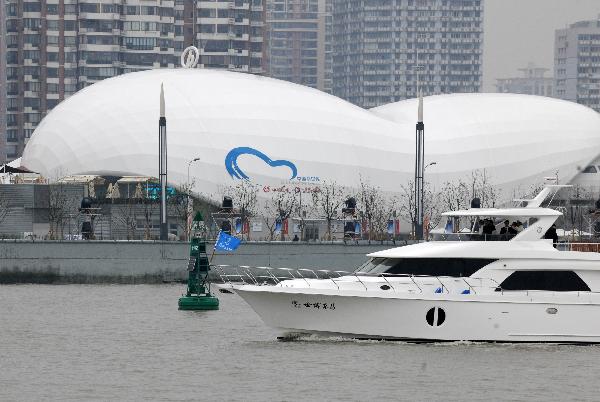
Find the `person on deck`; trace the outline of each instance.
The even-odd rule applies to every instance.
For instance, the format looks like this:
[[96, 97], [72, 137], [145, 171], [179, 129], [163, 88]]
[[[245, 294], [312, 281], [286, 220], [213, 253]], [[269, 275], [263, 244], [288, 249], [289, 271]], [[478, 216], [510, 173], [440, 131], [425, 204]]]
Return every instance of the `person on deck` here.
[[519, 233], [523, 231], [524, 230], [523, 223], [521, 221], [517, 221], [516, 224], [517, 224], [516, 229]]
[[504, 226], [500, 229], [501, 240], [508, 240], [508, 236], [510, 227], [510, 222], [509, 220], [505, 220], [504, 222]]
[[496, 230], [495, 225], [494, 225], [492, 220], [488, 219], [486, 219], [484, 223], [483, 230], [482, 232], [484, 236], [484, 240], [491, 240], [491, 236], [495, 231]]
[[513, 222], [509, 228], [508, 231], [508, 239], [512, 238], [513, 237], [519, 233], [517, 227], [517, 223], [515, 222]]

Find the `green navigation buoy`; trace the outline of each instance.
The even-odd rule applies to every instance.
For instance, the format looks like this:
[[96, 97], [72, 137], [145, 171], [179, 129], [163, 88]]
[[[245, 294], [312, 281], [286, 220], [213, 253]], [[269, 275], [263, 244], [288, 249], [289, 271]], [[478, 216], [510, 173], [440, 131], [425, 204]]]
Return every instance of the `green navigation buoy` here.
[[[206, 251], [206, 240], [204, 236], [195, 236], [191, 238], [190, 247], [190, 256], [188, 266], [187, 292], [179, 298], [178, 306], [180, 310], [219, 310], [219, 300], [210, 293], [210, 283], [208, 280], [208, 275], [210, 268], [210, 263]], [[197, 215], [194, 221], [195, 224], [202, 219], [200, 214], [200, 220]]]

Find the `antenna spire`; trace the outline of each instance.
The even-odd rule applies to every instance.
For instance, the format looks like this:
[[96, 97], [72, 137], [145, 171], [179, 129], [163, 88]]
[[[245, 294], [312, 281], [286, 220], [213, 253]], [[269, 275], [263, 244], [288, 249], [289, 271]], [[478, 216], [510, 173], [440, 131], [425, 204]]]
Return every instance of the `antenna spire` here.
[[418, 122], [423, 122], [423, 97], [422, 90], [419, 90], [419, 95], [418, 93], [419, 98], [418, 107]]
[[160, 96], [160, 117], [165, 117], [165, 103], [164, 94], [163, 83], [161, 83]]

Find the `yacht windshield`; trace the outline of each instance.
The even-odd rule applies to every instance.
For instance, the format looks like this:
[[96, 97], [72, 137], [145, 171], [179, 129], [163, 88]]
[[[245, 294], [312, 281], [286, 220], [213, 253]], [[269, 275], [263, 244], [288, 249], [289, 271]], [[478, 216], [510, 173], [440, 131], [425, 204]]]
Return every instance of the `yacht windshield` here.
[[391, 268], [392, 268], [396, 261], [390, 259], [384, 258], [372, 258], [366, 262], [356, 270], [356, 272], [374, 274], [382, 273], [387, 272]]
[[370, 274], [380, 274], [384, 273], [389, 274], [415, 275], [438, 276], [466, 277], [471, 275], [496, 260], [490, 259], [452, 258], [372, 258], [356, 270], [355, 273]]

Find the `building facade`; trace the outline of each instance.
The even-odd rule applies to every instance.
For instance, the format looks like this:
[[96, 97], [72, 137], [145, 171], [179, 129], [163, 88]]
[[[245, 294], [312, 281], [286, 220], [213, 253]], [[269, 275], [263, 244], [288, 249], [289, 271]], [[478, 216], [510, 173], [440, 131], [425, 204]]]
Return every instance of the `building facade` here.
[[267, 74], [272, 77], [316, 88], [331, 93], [332, 50], [331, 45], [332, 21], [332, 0], [268, 0], [267, 5], [267, 35], [268, 39], [267, 64]]
[[[6, 34], [1, 34], [0, 37], [0, 163], [4, 163], [6, 160], [6, 83]], [[0, 0], [0, 33], [5, 33], [5, 0]]]
[[156, 68], [172, 68], [178, 66], [181, 53], [187, 46], [194, 45], [201, 49], [200, 67], [220, 68], [258, 74], [263, 73], [263, 33], [265, 12], [262, 0], [199, 1], [195, 0], [35, 0], [4, 0], [6, 4], [6, 125], [6, 158], [11, 160], [21, 155], [28, 140], [39, 122], [54, 106], [80, 89], [106, 78], [130, 72]]
[[556, 97], [582, 104], [600, 112], [600, 18], [596, 20], [577, 22], [564, 29], [560, 29], [555, 32], [555, 65]]
[[333, 0], [333, 94], [360, 106], [371, 107], [417, 96], [417, 86], [427, 95], [462, 92], [479, 92], [482, 85], [483, 17], [483, 0], [385, 0], [375, 1], [353, 0]]
[[550, 69], [535, 66], [533, 63], [529, 63], [527, 67], [519, 69], [523, 76], [519, 77], [497, 79], [496, 88], [496, 93], [512, 93], [554, 97], [554, 77], [545, 77], [545, 75]]

